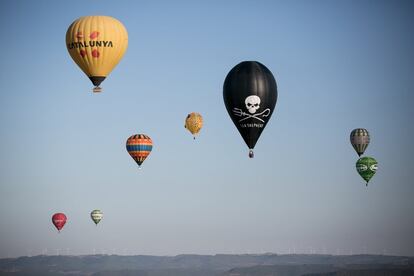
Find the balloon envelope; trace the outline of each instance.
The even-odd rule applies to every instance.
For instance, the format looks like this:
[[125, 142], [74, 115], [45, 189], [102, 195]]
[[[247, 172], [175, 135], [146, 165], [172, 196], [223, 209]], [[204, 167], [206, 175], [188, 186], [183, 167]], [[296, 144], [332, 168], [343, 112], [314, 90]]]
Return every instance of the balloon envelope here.
[[67, 220], [67, 218], [65, 214], [61, 213], [55, 213], [52, 217], [52, 222], [59, 232], [62, 228], [63, 228]]
[[98, 210], [93, 210], [90, 215], [92, 220], [93, 220], [96, 225], [102, 220], [103, 216], [103, 215], [102, 211]]
[[231, 118], [250, 150], [250, 157], [253, 157], [253, 150], [262, 132], [266, 126], [274, 110], [277, 99], [277, 84], [270, 70], [260, 63], [255, 61], [244, 61], [235, 66], [228, 74], [225, 80], [223, 88], [223, 97], [226, 108]]
[[152, 141], [150, 137], [144, 134], [135, 134], [137, 135], [133, 135], [128, 138], [126, 144], [126, 148], [131, 157], [135, 160], [139, 167], [141, 165], [151, 152], [153, 146]]
[[119, 62], [126, 51], [128, 44], [128, 35], [126, 30], [122, 23], [116, 19], [108, 16], [84, 16], [74, 21], [69, 27], [66, 34], [66, 45], [70, 55], [75, 62], [90, 79], [97, 88], [94, 92], [100, 92], [99, 87], [100, 83], [104, 80]]
[[378, 163], [374, 158], [370, 157], [361, 157], [356, 163], [356, 168], [361, 177], [365, 180], [367, 185], [370, 180], [375, 174], [378, 168]]
[[185, 128], [191, 132], [195, 140], [195, 135], [197, 135], [200, 131], [203, 125], [203, 120], [202, 116], [199, 113], [193, 112], [189, 114], [188, 114], [185, 121]]
[[368, 146], [370, 141], [370, 136], [367, 130], [363, 128], [357, 128], [352, 131], [350, 135], [350, 141], [353, 147], [359, 156], [361, 156], [364, 152]]

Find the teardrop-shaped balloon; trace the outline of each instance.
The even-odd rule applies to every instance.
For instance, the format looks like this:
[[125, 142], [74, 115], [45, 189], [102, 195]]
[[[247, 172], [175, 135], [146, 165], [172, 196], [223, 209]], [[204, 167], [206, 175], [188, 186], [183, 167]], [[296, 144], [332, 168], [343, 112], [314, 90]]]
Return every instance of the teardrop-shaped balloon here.
[[361, 157], [356, 163], [356, 168], [361, 177], [366, 181], [366, 186], [370, 180], [375, 174], [378, 168], [378, 163], [374, 158], [370, 157]]
[[128, 44], [128, 35], [126, 30], [122, 23], [116, 19], [108, 16], [84, 16], [74, 21], [69, 27], [66, 34], [66, 45], [70, 55], [75, 62], [90, 79], [95, 86], [93, 92], [101, 92], [100, 84], [109, 74], [119, 62], [126, 51]]
[[195, 140], [195, 137], [200, 131], [203, 125], [203, 120], [202, 116], [198, 113], [192, 112], [193, 113], [188, 114], [185, 121], [185, 128], [191, 132]]
[[367, 130], [363, 128], [357, 128], [352, 131], [350, 135], [350, 141], [353, 147], [359, 156], [361, 156], [364, 152], [368, 146], [370, 141], [370, 136]]
[[131, 157], [135, 160], [139, 167], [141, 165], [151, 152], [153, 146], [151, 138], [149, 136], [142, 134], [135, 134], [137, 135], [133, 135], [128, 138], [126, 144], [126, 148]]
[[55, 213], [52, 217], [52, 222], [59, 232], [64, 226], [67, 220], [67, 218], [65, 214], [61, 213]]
[[249, 156], [253, 158], [253, 150], [262, 132], [266, 126], [275, 108], [277, 97], [277, 85], [275, 79], [270, 70], [260, 63], [256, 61], [244, 61], [235, 66], [228, 74], [225, 80], [223, 88], [223, 97], [226, 108], [231, 118], [250, 150]]
[[102, 220], [103, 216], [103, 215], [102, 211], [98, 210], [93, 210], [90, 215], [92, 220], [93, 220], [96, 225]]

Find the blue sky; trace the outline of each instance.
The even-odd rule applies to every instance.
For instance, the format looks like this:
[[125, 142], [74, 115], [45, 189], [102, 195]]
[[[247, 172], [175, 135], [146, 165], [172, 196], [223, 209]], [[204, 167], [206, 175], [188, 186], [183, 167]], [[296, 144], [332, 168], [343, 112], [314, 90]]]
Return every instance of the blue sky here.
[[[309, 252], [341, 254], [366, 253], [414, 255], [413, 183], [411, 178], [414, 128], [413, 123], [414, 19], [414, 4], [407, 1], [115, 1], [1, 1], [0, 6], [0, 28], [3, 48], [0, 54], [0, 123], [1, 127], [0, 162], [0, 257], [59, 253], [80, 254], [104, 253], [172, 255], [184, 253], [213, 254], [218, 253]], [[243, 60], [256, 60], [266, 65], [277, 79], [279, 96], [275, 112], [256, 146], [254, 160], [247, 158], [248, 150], [225, 110], [222, 93], [224, 79], [231, 68]], [[122, 21], [129, 33], [129, 47], [123, 59], [103, 84], [104, 93], [93, 95], [90, 81], [70, 58], [65, 45], [65, 31], [76, 18], [86, 15], [110, 15]], [[377, 159], [380, 168], [367, 189], [355, 169], [357, 156], [349, 142], [349, 132], [356, 127], [368, 128], [372, 140], [365, 154]], [[125, 149], [126, 139], [134, 133], [145, 133], [152, 138], [155, 147], [139, 172]], [[195, 111], [201, 113], [206, 121], [200, 136], [195, 142], [183, 127], [186, 114]], [[57, 234], [51, 222], [51, 214], [63, 211], [69, 219], [61, 234]], [[97, 207], [104, 212], [104, 220], [96, 228], [88, 215]]]

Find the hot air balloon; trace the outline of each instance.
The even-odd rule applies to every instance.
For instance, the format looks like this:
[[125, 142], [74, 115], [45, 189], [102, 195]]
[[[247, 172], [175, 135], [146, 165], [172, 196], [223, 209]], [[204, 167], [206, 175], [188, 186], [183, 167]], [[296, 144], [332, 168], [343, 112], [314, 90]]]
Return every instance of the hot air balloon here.
[[96, 225], [102, 220], [103, 216], [103, 215], [102, 211], [98, 210], [93, 210], [90, 215], [92, 220], [93, 220]]
[[66, 45], [70, 55], [75, 62], [89, 78], [95, 87], [92, 92], [101, 92], [100, 84], [109, 74], [119, 62], [122, 58], [128, 46], [128, 35], [126, 30], [122, 23], [116, 19], [108, 16], [87, 16], [78, 18], [69, 27], [66, 34]]
[[364, 152], [368, 146], [370, 141], [370, 137], [368, 132], [366, 129], [362, 128], [357, 128], [352, 131], [350, 135], [350, 141], [353, 147], [359, 156], [361, 156]]
[[151, 152], [153, 144], [151, 139], [149, 136], [142, 134], [135, 134], [137, 135], [133, 135], [128, 138], [126, 144], [126, 148], [131, 157], [135, 160], [139, 167], [141, 166], [141, 165]]
[[356, 163], [356, 168], [361, 177], [366, 181], [366, 185], [367, 187], [369, 180], [373, 177], [376, 172], [378, 168], [378, 164], [376, 160], [374, 158], [370, 157], [361, 157]]
[[52, 222], [59, 232], [64, 226], [67, 220], [67, 218], [65, 214], [61, 213], [55, 213], [52, 217]]
[[253, 157], [253, 150], [262, 132], [266, 126], [274, 110], [277, 99], [277, 87], [275, 79], [270, 70], [260, 63], [256, 61], [244, 61], [235, 66], [228, 74], [225, 80], [223, 88], [223, 97], [226, 108], [232, 120], [249, 148], [249, 158]]
[[195, 138], [195, 137], [199, 132], [201, 129], [203, 125], [203, 120], [202, 116], [198, 113], [193, 112], [189, 114], [188, 114], [185, 121], [185, 125], [184, 127], [192, 133], [193, 137], [194, 140]]

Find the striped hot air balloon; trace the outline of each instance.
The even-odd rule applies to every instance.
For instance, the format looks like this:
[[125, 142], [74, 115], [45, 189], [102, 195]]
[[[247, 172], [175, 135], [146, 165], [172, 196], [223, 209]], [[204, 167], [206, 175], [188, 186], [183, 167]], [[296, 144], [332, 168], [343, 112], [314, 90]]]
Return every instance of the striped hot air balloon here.
[[364, 152], [368, 146], [370, 141], [370, 137], [368, 132], [366, 129], [362, 128], [357, 128], [352, 131], [350, 135], [350, 141], [353, 147], [359, 156], [361, 156]]
[[92, 220], [93, 220], [96, 225], [102, 220], [103, 216], [103, 214], [101, 210], [96, 210], [98, 209], [94, 210], [93, 210], [90, 215]]
[[188, 114], [185, 121], [185, 128], [191, 132], [193, 136], [194, 140], [195, 138], [195, 137], [200, 131], [203, 125], [203, 120], [202, 116], [199, 113], [193, 112], [189, 114]]
[[150, 137], [144, 134], [137, 134], [130, 136], [127, 140], [126, 144], [126, 148], [131, 157], [135, 160], [139, 167], [141, 166], [141, 165], [151, 152], [153, 145], [152, 141]]

